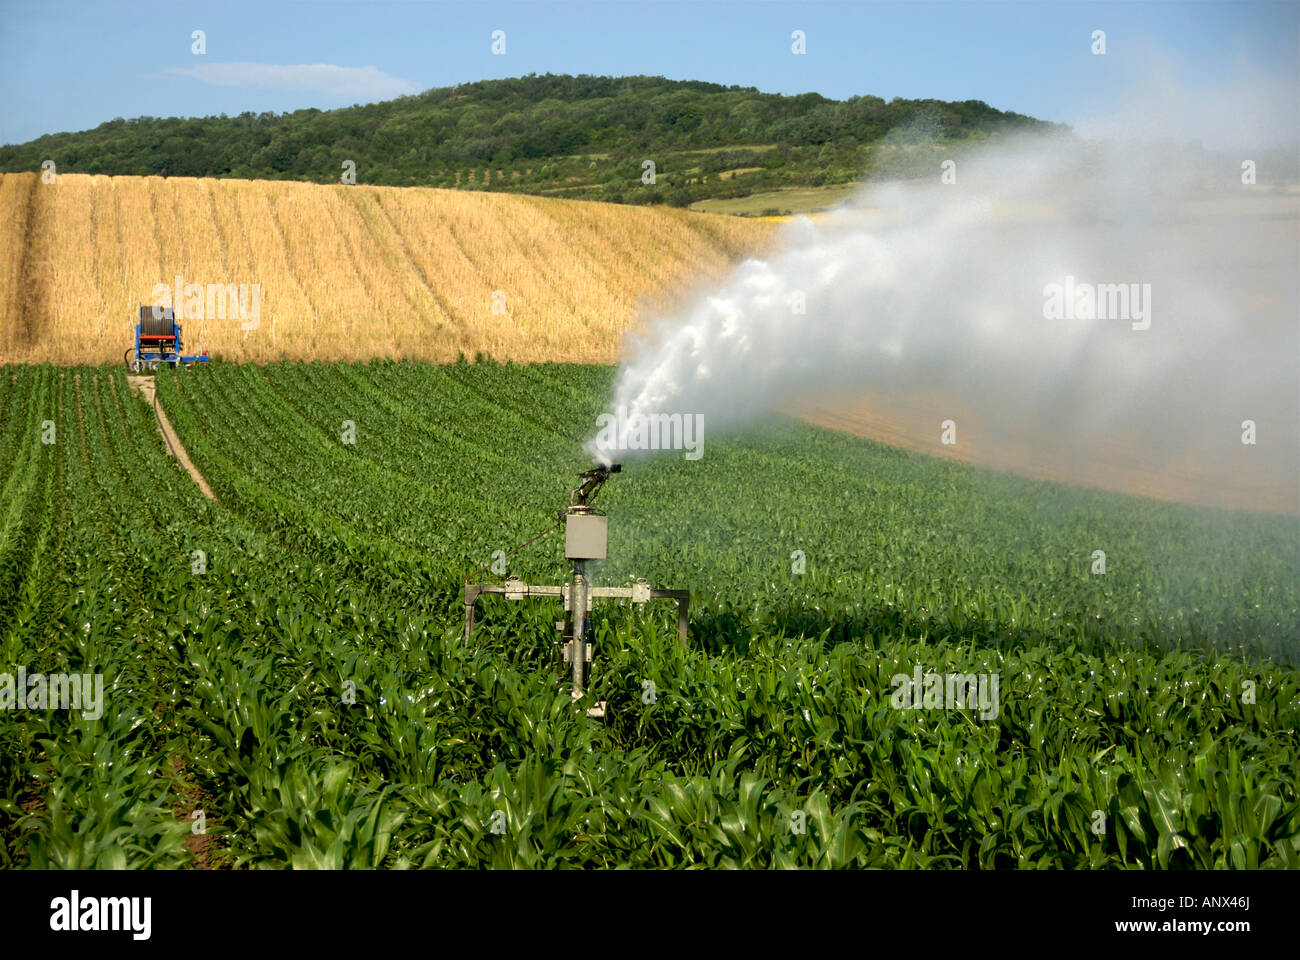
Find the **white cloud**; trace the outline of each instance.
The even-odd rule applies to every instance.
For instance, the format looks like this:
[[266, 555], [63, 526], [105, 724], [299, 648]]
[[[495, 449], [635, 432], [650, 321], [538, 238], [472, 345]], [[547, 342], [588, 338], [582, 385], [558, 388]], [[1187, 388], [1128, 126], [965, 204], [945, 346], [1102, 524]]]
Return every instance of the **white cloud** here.
[[191, 77], [203, 83], [215, 86], [268, 88], [286, 90], [305, 90], [353, 102], [370, 102], [418, 92], [416, 85], [406, 80], [383, 73], [374, 66], [346, 67], [330, 64], [282, 65], [242, 62], [204, 64], [183, 68], [170, 68], [167, 72]]

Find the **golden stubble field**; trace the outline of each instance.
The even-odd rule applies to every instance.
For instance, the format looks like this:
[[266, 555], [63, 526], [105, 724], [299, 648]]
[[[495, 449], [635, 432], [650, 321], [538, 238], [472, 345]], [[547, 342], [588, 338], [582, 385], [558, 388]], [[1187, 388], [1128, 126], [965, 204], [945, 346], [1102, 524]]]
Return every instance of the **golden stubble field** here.
[[32, 174], [0, 174], [0, 363], [116, 364], [131, 344], [137, 303], [151, 303], [158, 284], [247, 285], [249, 307], [257, 284], [257, 322], [235, 316], [184, 319], [185, 350], [205, 349], [226, 360], [259, 362], [278, 359], [359, 360], [389, 356], [442, 363], [479, 354], [518, 361], [617, 362], [624, 335], [645, 311], [666, 308], [742, 259], [769, 248], [776, 225], [686, 211], [468, 191], [256, 181], [63, 174], [51, 185]]

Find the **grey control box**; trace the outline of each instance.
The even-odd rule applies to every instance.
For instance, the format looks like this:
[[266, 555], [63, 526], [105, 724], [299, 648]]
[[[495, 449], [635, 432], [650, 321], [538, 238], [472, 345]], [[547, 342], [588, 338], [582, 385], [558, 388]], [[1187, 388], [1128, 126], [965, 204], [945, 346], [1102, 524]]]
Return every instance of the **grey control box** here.
[[566, 535], [565, 540], [566, 558], [570, 560], [587, 560], [606, 559], [607, 551], [607, 517], [602, 515], [575, 515], [566, 517]]

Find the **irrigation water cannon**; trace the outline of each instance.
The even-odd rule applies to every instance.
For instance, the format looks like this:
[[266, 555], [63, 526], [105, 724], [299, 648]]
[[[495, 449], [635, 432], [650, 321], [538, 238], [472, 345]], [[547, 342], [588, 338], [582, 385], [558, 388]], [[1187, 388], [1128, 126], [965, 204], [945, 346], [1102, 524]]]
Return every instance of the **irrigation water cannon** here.
[[594, 468], [578, 475], [584, 481], [579, 487], [575, 488], [571, 495], [571, 506], [585, 506], [603, 484], [613, 474], [621, 472], [622, 468], [621, 464], [612, 464]]
[[[671, 599], [677, 602], [679, 636], [684, 645], [687, 639], [689, 596], [688, 589], [655, 589], [643, 579], [628, 587], [603, 587], [590, 584], [587, 567], [588, 562], [607, 559], [607, 515], [595, 509], [590, 503], [612, 475], [621, 472], [621, 464], [597, 466], [578, 475], [582, 482], [572, 491], [568, 508], [559, 512], [556, 524], [509, 552], [513, 554], [563, 525], [565, 529], [565, 558], [574, 565], [569, 582], [558, 586], [527, 584], [514, 577], [499, 583], [465, 583], [464, 592], [466, 642], [473, 634], [477, 598], [483, 594], [503, 594], [507, 600], [521, 600], [527, 597], [563, 598], [564, 618], [556, 622], [563, 659], [572, 675], [572, 696], [576, 699], [583, 697], [587, 676], [587, 664], [592, 661], [591, 625], [589, 616], [593, 599], [626, 599], [638, 605], [657, 599]], [[603, 718], [606, 705], [602, 702], [587, 711], [590, 716]]]

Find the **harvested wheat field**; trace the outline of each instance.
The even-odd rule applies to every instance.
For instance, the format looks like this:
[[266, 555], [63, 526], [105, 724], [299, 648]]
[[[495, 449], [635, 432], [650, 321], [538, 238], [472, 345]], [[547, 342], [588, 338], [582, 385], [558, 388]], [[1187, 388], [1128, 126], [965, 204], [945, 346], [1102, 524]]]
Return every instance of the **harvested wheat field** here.
[[397, 357], [439, 362], [479, 354], [519, 361], [615, 362], [622, 339], [643, 308], [667, 305], [699, 284], [720, 276], [734, 261], [765, 249], [777, 227], [743, 219], [675, 210], [469, 191], [257, 181], [64, 174], [45, 185], [35, 173], [0, 175], [0, 277], [0, 362], [116, 363], [130, 344], [137, 303], [153, 303], [157, 285], [179, 290], [186, 302], [185, 347], [237, 362], [285, 359], [350, 360]]

